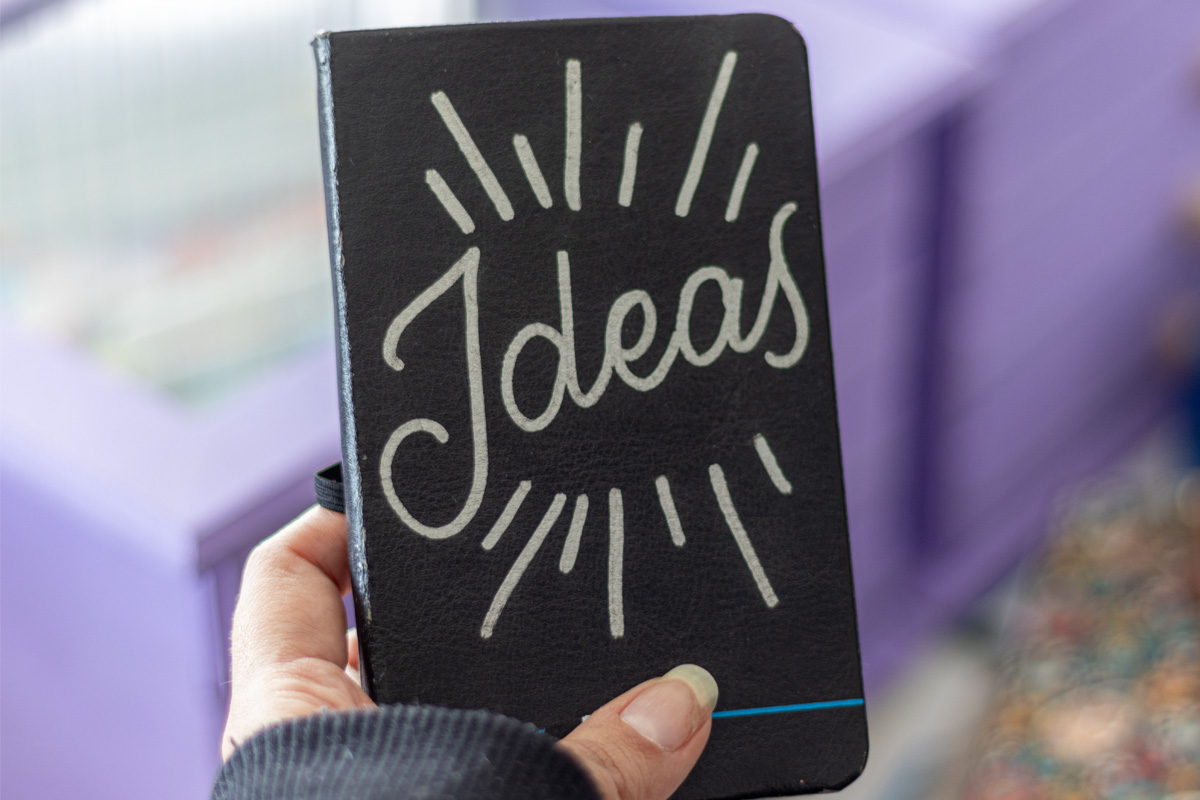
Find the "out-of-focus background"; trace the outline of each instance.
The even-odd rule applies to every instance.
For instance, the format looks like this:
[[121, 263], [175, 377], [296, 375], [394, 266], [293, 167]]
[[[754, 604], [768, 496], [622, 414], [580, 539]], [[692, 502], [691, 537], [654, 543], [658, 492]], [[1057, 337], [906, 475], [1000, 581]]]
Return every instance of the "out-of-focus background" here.
[[310, 39], [316, 30], [549, 17], [768, 11], [794, 21], [806, 38], [811, 63], [840, 415], [872, 745], [867, 774], [845, 793], [855, 798], [1196, 798], [1200, 792], [1200, 654], [1194, 591], [1200, 580], [1196, 464], [1200, 375], [1200, 1], [1182, 0], [2, 0], [0, 10], [0, 793], [9, 798], [205, 798], [216, 768], [227, 686], [227, 635], [243, 559], [254, 544], [312, 502], [311, 474], [340, 457], [331, 310]]

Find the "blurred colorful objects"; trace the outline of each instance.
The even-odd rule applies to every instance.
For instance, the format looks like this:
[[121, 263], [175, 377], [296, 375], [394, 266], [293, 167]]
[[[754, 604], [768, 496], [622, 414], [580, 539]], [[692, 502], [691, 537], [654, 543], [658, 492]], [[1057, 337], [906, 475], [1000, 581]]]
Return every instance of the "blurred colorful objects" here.
[[963, 796], [972, 800], [1112, 799], [1200, 798], [1200, 612], [1194, 592], [1194, 550], [1200, 539], [1188, 523], [1194, 481], [1184, 481], [1174, 492], [1107, 492], [1101, 502], [1082, 503], [1069, 511], [1060, 535], [1029, 580], [1013, 616], [1000, 664], [1000, 678], [994, 705], [981, 727], [982, 737]]

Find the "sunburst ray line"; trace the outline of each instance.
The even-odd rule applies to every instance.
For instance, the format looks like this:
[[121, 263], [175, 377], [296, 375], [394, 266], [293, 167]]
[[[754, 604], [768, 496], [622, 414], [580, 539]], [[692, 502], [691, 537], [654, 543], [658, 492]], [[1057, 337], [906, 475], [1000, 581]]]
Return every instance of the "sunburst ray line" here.
[[730, 194], [725, 216], [726, 222], [733, 222], [738, 218], [747, 184], [759, 152], [759, 148], [756, 143], [752, 142], [747, 146]]
[[564, 574], [570, 573], [575, 564], [577, 557], [584, 525], [589, 507], [589, 501], [587, 495], [582, 494], [577, 497], [567, 537], [565, 541], [559, 565], [560, 572]]
[[610, 632], [614, 639], [623, 637], [624, 632], [623, 587], [624, 524], [622, 495], [620, 489], [612, 488], [609, 494], [610, 537], [608, 563], [608, 604]]
[[783, 473], [773, 452], [763, 434], [757, 433], [753, 440], [756, 451], [770, 479], [780, 493], [789, 496], [793, 490], [792, 485]]
[[686, 540], [671, 492], [669, 482], [665, 475], [659, 475], [655, 481], [655, 485], [662, 510], [673, 542], [676, 547], [683, 547]]
[[426, 182], [444, 208], [459, 227], [463, 234], [471, 234], [475, 229], [475, 225], [469, 214], [437, 171], [429, 168], [426, 172]]
[[482, 543], [483, 550], [490, 550], [496, 545], [511, 523], [531, 488], [531, 481], [525, 480], [520, 483], [513, 493], [502, 512]]
[[566, 64], [565, 88], [566, 92], [566, 144], [564, 164], [564, 192], [568, 206], [573, 212], [581, 209], [580, 175], [580, 167], [582, 143], [582, 121], [581, 65], [578, 59], [569, 59]]
[[709, 466], [710, 479], [715, 496], [736, 543], [767, 606], [774, 607], [779, 601], [766, 575], [733, 504], [722, 468], [717, 463]]
[[528, 140], [524, 135], [515, 134], [513, 138], [513, 145], [528, 181], [540, 205], [546, 209], [550, 208], [553, 202], [548, 186], [540, 169]]
[[687, 172], [678, 197], [675, 212], [680, 217], [687, 217], [698, 184], [701, 178], [717, 120], [726, 95], [737, 58], [736, 51], [730, 51], [725, 54], [702, 121]]
[[636, 173], [640, 142], [643, 130], [642, 124], [635, 122], [628, 127], [625, 147], [622, 174], [619, 189], [618, 204], [626, 208], [631, 205]]
[[510, 202], [482, 154], [476, 145], [446, 94], [442, 90], [431, 94], [431, 101], [494, 205], [502, 220], [507, 221], [513, 219], [514, 213]]
[[485, 639], [490, 638], [500, 615], [528, 566], [536, 555], [547, 535], [560, 515], [566, 500], [566, 494], [558, 493], [555, 497], [542, 519], [510, 569], [495, 596], [486, 614], [480, 632], [481, 637]]

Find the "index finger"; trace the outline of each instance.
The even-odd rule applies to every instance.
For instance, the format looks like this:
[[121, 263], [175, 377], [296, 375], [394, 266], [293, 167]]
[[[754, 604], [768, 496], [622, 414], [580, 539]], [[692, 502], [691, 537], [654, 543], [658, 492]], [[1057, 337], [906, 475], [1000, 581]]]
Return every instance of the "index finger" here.
[[343, 666], [347, 663], [346, 617], [342, 599], [351, 587], [347, 548], [346, 516], [315, 506], [253, 549], [247, 560], [232, 627], [232, 665], [235, 682], [242, 671], [311, 657]]

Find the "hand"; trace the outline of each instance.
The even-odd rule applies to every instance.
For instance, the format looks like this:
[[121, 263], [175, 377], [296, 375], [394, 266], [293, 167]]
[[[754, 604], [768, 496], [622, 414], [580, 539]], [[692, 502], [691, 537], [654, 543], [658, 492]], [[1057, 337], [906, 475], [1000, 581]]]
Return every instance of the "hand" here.
[[[374, 704], [357, 682], [358, 650], [354, 632], [347, 633], [343, 598], [350, 590], [345, 516], [315, 506], [253, 550], [247, 562], [233, 622], [230, 712], [222, 739], [222, 755], [227, 761], [239, 743], [272, 724], [322, 711], [373, 708]], [[718, 687], [710, 674], [699, 667], [686, 665], [636, 687], [603, 706], [558, 744], [587, 771], [604, 800], [667, 800], [691, 770], [708, 740]]]

